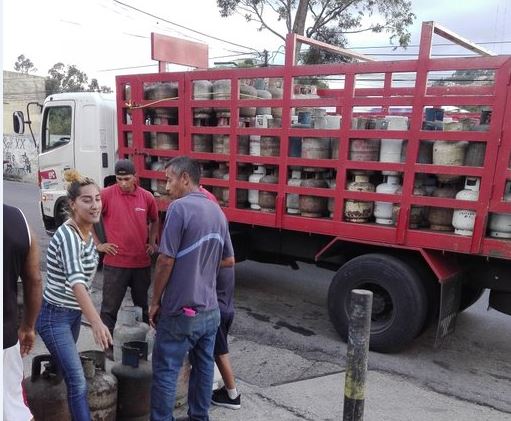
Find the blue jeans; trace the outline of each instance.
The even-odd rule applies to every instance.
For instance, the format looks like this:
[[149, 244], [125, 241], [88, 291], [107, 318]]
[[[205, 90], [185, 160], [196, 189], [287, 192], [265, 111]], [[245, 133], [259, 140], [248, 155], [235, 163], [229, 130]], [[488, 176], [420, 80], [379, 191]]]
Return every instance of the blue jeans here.
[[91, 421], [90, 411], [87, 399], [87, 386], [86, 381], [76, 345], [80, 330], [81, 320], [81, 311], [53, 305], [43, 300], [43, 304], [35, 327], [55, 361], [64, 378], [67, 388], [67, 396], [69, 409], [72, 416], [73, 421]]
[[175, 403], [176, 385], [179, 372], [187, 351], [190, 357], [191, 369], [188, 393], [188, 415], [191, 421], [209, 421], [208, 412], [210, 405], [214, 372], [214, 361], [213, 352], [216, 334], [220, 320], [219, 309], [198, 313], [193, 317], [189, 317], [182, 314], [175, 316], [161, 316], [157, 324], [156, 335], [152, 358], [153, 368], [153, 376], [151, 396], [151, 421], [174, 421], [173, 412]]

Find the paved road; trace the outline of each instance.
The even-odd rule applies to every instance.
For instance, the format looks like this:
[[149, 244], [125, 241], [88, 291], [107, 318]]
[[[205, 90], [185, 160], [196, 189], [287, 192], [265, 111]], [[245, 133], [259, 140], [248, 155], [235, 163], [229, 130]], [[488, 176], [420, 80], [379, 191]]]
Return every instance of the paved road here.
[[[297, 272], [280, 266], [244, 262], [237, 265], [236, 316], [233, 328], [233, 339], [231, 350], [235, 371], [243, 382], [258, 387], [277, 386], [343, 371], [347, 346], [341, 342], [328, 319], [326, 308], [326, 295], [332, 273], [304, 263]], [[487, 311], [487, 295], [459, 317], [456, 332], [446, 340], [438, 350], [434, 348], [434, 330], [428, 330], [408, 349], [396, 355], [370, 353], [369, 367], [373, 372], [393, 375], [397, 379], [409, 383], [411, 388], [418, 387], [464, 402], [495, 409], [500, 416], [511, 419], [511, 318], [493, 310]], [[4, 201], [21, 207], [38, 232], [44, 248], [49, 242], [41, 224], [37, 208], [37, 189], [32, 185], [4, 181]], [[464, 420], [481, 419], [475, 415]], [[411, 412], [408, 417], [399, 419], [415, 419]], [[439, 416], [435, 419], [456, 419]], [[417, 402], [418, 409], [424, 403]], [[94, 293], [100, 296], [100, 290]]]

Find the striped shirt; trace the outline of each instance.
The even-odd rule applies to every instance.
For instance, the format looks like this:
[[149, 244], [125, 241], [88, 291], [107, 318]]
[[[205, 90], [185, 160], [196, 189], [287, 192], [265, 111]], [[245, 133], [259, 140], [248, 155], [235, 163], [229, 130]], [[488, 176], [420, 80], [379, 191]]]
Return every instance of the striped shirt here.
[[74, 227], [67, 224], [62, 224], [57, 230], [51, 240], [47, 252], [47, 275], [46, 284], [43, 296], [46, 301], [56, 306], [79, 310], [80, 307], [73, 292], [72, 287], [80, 283], [84, 284], [88, 290], [91, 284], [98, 265], [99, 257], [92, 237], [91, 235], [87, 241], [83, 241]]

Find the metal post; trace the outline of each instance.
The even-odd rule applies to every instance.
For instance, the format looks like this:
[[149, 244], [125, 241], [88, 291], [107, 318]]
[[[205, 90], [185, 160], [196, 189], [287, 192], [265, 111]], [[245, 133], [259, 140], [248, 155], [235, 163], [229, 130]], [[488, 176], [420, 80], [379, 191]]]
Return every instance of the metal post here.
[[371, 291], [357, 289], [351, 290], [351, 298], [349, 328], [345, 382], [344, 400], [343, 421], [359, 421], [363, 420], [365, 392], [365, 385], [369, 345], [372, 304], [373, 295]]

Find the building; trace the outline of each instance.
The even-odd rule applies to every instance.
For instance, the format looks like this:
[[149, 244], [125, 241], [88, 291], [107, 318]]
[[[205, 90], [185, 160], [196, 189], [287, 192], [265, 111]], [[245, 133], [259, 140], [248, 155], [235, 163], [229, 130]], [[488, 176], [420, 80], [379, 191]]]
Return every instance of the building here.
[[[32, 101], [42, 104], [46, 96], [44, 77], [3, 70], [3, 170], [4, 178], [30, 182], [37, 182], [37, 148], [27, 126], [25, 128], [25, 134], [21, 135], [14, 134], [12, 116], [14, 111], [23, 111], [27, 120], [27, 104]], [[32, 123], [32, 129], [36, 140], [39, 139], [39, 134], [41, 118], [41, 109], [35, 105], [31, 105], [29, 110]]]

